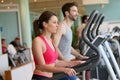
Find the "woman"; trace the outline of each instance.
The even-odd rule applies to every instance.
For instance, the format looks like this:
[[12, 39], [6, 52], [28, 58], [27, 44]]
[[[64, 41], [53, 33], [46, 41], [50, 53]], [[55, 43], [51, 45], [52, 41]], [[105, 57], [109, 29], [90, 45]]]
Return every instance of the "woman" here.
[[[70, 77], [76, 75], [76, 73], [74, 69], [70, 68], [67, 67], [70, 67], [80, 64], [84, 63], [86, 61], [69, 61], [71, 62], [65, 61], [61, 61], [57, 60], [58, 56], [58, 53], [56, 48], [52, 42], [51, 37], [51, 36], [54, 32], [55, 34], [58, 24], [57, 20], [58, 21], [57, 17], [53, 12], [49, 11], [46, 11], [42, 13], [38, 20], [35, 20], [34, 24], [38, 24], [39, 25], [35, 27], [39, 27], [42, 31], [42, 33], [33, 40], [32, 48], [35, 64], [35, 68], [32, 80], [42, 80], [46, 78], [50, 78], [54, 75], [52, 74], [58, 72], [63, 72], [69, 75]], [[62, 80], [72, 80], [74, 79], [70, 79], [67, 77], [63, 79], [59, 79]], [[37, 30], [39, 30], [38, 28]]]

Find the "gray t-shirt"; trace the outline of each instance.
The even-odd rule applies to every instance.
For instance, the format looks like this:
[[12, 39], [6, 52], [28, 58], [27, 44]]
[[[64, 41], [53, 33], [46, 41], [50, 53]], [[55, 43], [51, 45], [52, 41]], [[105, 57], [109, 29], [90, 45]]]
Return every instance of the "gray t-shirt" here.
[[68, 26], [64, 23], [61, 25], [64, 26], [66, 30], [66, 33], [63, 35], [62, 36], [58, 47], [62, 53], [65, 58], [65, 59], [70, 60], [74, 58], [76, 58], [71, 54], [71, 50], [72, 38], [72, 32]]

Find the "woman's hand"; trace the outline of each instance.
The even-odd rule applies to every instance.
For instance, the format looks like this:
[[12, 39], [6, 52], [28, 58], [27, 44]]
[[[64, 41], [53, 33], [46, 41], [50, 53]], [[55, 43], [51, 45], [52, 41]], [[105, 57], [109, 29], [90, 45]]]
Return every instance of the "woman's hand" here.
[[82, 61], [78, 60], [80, 61], [77, 60], [75, 61], [69, 61], [67, 65], [65, 66], [67, 67], [71, 67], [82, 64], [86, 62], [87, 61]]
[[56, 67], [64, 67], [68, 68], [78, 65], [85, 63], [86, 61], [75, 60], [73, 61], [63, 61], [57, 60], [55, 64]]
[[72, 76], [76, 75], [76, 71], [74, 69], [70, 68], [65, 68], [64, 70], [64, 74], [65, 73], [70, 76]]

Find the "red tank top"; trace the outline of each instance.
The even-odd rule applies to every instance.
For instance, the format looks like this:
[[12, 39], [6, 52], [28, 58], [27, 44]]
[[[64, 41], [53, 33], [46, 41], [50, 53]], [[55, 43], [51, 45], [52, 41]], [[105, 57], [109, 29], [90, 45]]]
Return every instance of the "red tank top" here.
[[[46, 46], [46, 50], [44, 54], [43, 52], [43, 56], [46, 64], [48, 64], [55, 63], [55, 62], [58, 57], [58, 52], [55, 50], [54, 52], [53, 50], [49, 45], [43, 36], [41, 36], [43, 35], [39, 36], [44, 42]], [[38, 65], [38, 63], [35, 57], [34, 58], [35, 64]]]

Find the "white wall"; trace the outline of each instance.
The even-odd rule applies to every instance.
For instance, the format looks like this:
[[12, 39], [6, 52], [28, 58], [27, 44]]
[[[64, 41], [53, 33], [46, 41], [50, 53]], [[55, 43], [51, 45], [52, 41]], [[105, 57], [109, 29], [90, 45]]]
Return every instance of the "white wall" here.
[[4, 79], [5, 77], [5, 73], [4, 72], [9, 69], [8, 59], [8, 55], [6, 54], [2, 55], [0, 55], [0, 75], [1, 73]]
[[102, 33], [111, 32], [114, 27], [118, 26], [120, 29], [120, 21], [115, 21], [113, 22], [103, 22], [103, 23], [100, 27], [100, 32]]

